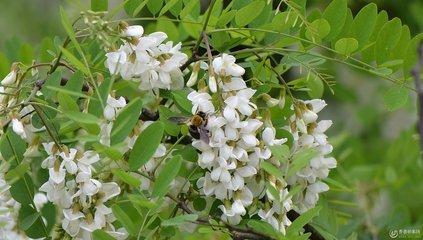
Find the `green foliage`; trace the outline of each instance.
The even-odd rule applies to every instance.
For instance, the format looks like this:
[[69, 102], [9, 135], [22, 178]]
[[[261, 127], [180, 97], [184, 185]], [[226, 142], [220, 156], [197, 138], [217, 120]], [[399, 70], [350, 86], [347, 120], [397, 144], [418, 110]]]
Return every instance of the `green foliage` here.
[[117, 144], [122, 142], [129, 134], [132, 130], [135, 125], [138, 121], [140, 113], [140, 109], [141, 109], [143, 104], [140, 98], [134, 99], [127, 105], [121, 111], [116, 118], [115, 122], [112, 129], [111, 134], [110, 141], [111, 139], [111, 145]]
[[143, 165], [152, 157], [160, 143], [164, 132], [164, 127], [163, 123], [159, 122], [155, 122], [149, 126], [140, 134], [135, 142], [133, 149], [130, 154], [129, 159], [129, 165], [131, 170], [136, 170]]
[[153, 187], [152, 197], [163, 197], [167, 192], [167, 190], [170, 184], [174, 179], [177, 175], [181, 167], [182, 163], [182, 157], [179, 155], [173, 156], [170, 160], [165, 163], [163, 169], [160, 171], [158, 176]]

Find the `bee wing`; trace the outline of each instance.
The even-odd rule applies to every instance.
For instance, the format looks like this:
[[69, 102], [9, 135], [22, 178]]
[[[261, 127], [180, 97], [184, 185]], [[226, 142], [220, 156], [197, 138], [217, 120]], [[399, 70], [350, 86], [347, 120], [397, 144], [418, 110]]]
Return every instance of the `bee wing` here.
[[183, 124], [189, 122], [189, 119], [191, 118], [187, 117], [180, 116], [176, 116], [174, 117], [169, 117], [168, 120], [174, 123], [181, 124]]
[[209, 138], [209, 134], [208, 130], [203, 127], [199, 127], [198, 129], [200, 136], [200, 140], [201, 140], [207, 143], [208, 144], [210, 140]]

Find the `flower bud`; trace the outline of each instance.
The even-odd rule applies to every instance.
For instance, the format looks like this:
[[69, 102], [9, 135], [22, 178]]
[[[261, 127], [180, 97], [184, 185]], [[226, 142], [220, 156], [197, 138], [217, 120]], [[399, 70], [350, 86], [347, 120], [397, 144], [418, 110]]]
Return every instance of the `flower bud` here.
[[208, 84], [210, 91], [214, 93], [217, 92], [217, 85], [216, 78], [215, 78], [214, 74], [210, 74], [209, 79], [209, 84]]
[[26, 135], [23, 124], [16, 118], [13, 118], [12, 121], [12, 130], [23, 139], [26, 139]]
[[191, 87], [195, 85], [197, 83], [199, 70], [200, 68], [200, 62], [195, 62], [193, 68], [192, 73], [186, 85], [188, 86], [186, 87]]
[[141, 37], [144, 32], [144, 30], [142, 26], [138, 25], [134, 25], [132, 26], [128, 26], [124, 31], [124, 35], [127, 37]]
[[12, 85], [16, 82], [17, 74], [16, 70], [12, 70], [1, 82], [2, 85], [4, 86], [8, 86]]

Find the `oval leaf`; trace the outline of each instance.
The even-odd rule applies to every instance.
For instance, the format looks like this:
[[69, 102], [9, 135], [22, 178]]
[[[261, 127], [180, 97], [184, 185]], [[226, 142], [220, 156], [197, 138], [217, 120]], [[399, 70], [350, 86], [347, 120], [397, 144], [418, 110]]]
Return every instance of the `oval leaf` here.
[[152, 157], [160, 143], [164, 132], [164, 126], [162, 122], [155, 122], [142, 131], [135, 142], [132, 150], [129, 156], [129, 165], [131, 170], [137, 170], [143, 165]]
[[154, 184], [152, 195], [154, 197], [163, 197], [167, 192], [167, 190], [170, 184], [177, 175], [182, 164], [182, 158], [180, 155], [176, 155], [178, 156], [175, 156], [170, 160], [166, 162], [164, 167], [163, 168], [160, 172]]

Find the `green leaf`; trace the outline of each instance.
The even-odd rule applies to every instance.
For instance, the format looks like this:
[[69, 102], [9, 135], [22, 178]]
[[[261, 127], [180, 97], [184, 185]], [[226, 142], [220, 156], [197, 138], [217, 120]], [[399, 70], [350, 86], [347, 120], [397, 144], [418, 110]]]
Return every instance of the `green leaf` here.
[[375, 58], [375, 46], [374, 46], [380, 30], [383, 26], [388, 20], [388, 16], [387, 12], [383, 10], [377, 16], [376, 23], [374, 28], [370, 36], [369, 40], [369, 44], [363, 47], [362, 54], [361, 54], [364, 61], [368, 63], [374, 60]]
[[115, 240], [115, 238], [114, 238], [103, 230], [99, 229], [98, 229], [94, 231], [92, 237], [93, 235], [93, 240]]
[[[101, 100], [104, 102], [106, 102], [109, 93], [110, 93], [113, 83], [113, 78], [107, 77], [100, 85], [98, 88], [99, 94], [100, 92]], [[102, 117], [102, 115], [104, 110], [99, 99], [94, 99], [89, 102], [88, 111], [90, 113], [98, 117]]]
[[5, 134], [2, 135], [0, 141], [0, 151], [3, 158], [11, 163], [19, 162], [19, 163], [24, 159], [23, 155], [25, 152], [27, 147], [27, 143], [19, 136], [15, 133], [13, 131], [11, 126], [10, 125]]
[[192, 102], [187, 99], [187, 95], [188, 95], [185, 91], [181, 90], [177, 91], [174, 91], [172, 92], [173, 98], [179, 108], [183, 111], [188, 114], [191, 114], [192, 104]]
[[107, 11], [108, 9], [108, 0], [91, 0], [91, 10], [96, 12]]
[[25, 162], [23, 162], [14, 168], [10, 170], [6, 173], [4, 177], [6, 181], [10, 184], [11, 184], [22, 178], [24, 175], [30, 168], [29, 164]]
[[189, 14], [190, 14], [196, 5], [200, 3], [199, 2], [198, 0], [190, 0], [187, 5], [186, 3], [185, 6], [181, 12], [180, 13], [180, 18], [183, 19]]
[[180, 131], [180, 126], [177, 125], [177, 124], [170, 121], [167, 119], [178, 114], [173, 113], [170, 109], [164, 106], [159, 106], [159, 111], [160, 121], [164, 123], [165, 131], [169, 135], [177, 137], [179, 135]]
[[287, 161], [290, 155], [290, 150], [288, 146], [286, 145], [275, 145], [269, 147], [271, 151], [273, 156], [280, 162], [283, 163]]
[[177, 226], [182, 224], [186, 222], [193, 222], [197, 220], [198, 219], [198, 215], [196, 214], [186, 214], [178, 216], [177, 216], [173, 218], [162, 221], [161, 225], [164, 226]]
[[140, 98], [134, 99], [127, 105], [122, 109], [116, 118], [111, 131], [111, 145], [114, 145], [123, 141], [129, 134], [133, 129], [135, 125], [138, 121], [139, 117], [142, 107], [142, 102]]
[[311, 159], [317, 155], [317, 151], [316, 150], [311, 148], [312, 149], [305, 149], [298, 152], [293, 156], [293, 159], [287, 174], [287, 178], [291, 176], [300, 170], [304, 167], [309, 163]]
[[292, 223], [288, 228], [287, 231], [287, 235], [292, 236], [296, 236], [301, 229], [315, 217], [318, 215], [321, 208], [320, 206], [313, 208], [304, 213], [303, 213], [296, 219]]
[[147, 7], [152, 14], [154, 15], [158, 13], [162, 7], [164, 0], [149, 0], [147, 4]]
[[313, 74], [312, 73], [310, 77], [306, 83], [306, 85], [309, 91], [307, 91], [307, 94], [313, 99], [317, 98], [321, 98], [323, 94], [324, 90], [324, 86], [322, 81], [321, 78], [320, 78]]
[[136, 188], [137, 188], [140, 186], [141, 182], [139, 179], [131, 175], [131, 174], [124, 171], [120, 169], [112, 169], [112, 172], [114, 176], [115, 176], [122, 181]]
[[19, 228], [23, 229], [28, 237], [36, 239], [39, 238], [45, 237], [48, 232], [46, 233], [43, 229], [47, 230], [43, 224], [40, 213], [30, 206], [30, 205], [25, 204], [23, 205], [22, 205], [19, 211]]
[[41, 212], [43, 219], [47, 221], [47, 231], [50, 232], [54, 226], [56, 222], [56, 209], [55, 205], [51, 202], [47, 202], [49, 203], [44, 204], [41, 210]]
[[127, 14], [132, 16], [135, 17], [137, 16], [139, 12], [143, 9], [149, 0], [141, 0], [143, 1], [137, 0], [127, 0], [126, 2], [125, 0], [124, 8]]
[[89, 74], [89, 69], [77, 58], [70, 52], [64, 48], [60, 46], [60, 48], [65, 57], [67, 58], [69, 62], [73, 65], [79, 70], [86, 74]]
[[10, 190], [10, 192], [14, 200], [15, 200], [23, 205], [27, 205], [32, 204], [33, 198], [32, 200], [32, 196], [34, 196], [34, 187], [32, 179], [30, 178], [28, 174], [24, 174], [23, 177], [11, 185]]
[[407, 103], [408, 97], [409, 95], [408, 90], [403, 87], [394, 86], [387, 91], [385, 93], [383, 97], [386, 108], [390, 111], [394, 111], [403, 106]]
[[167, 2], [160, 11], [159, 16], [161, 16], [171, 9], [174, 5], [180, 1], [182, 0], [171, 0]]
[[217, 26], [221, 27], [225, 27], [235, 16], [236, 14], [236, 10], [233, 10], [226, 12], [222, 14], [219, 18], [218, 23], [217, 21]]
[[95, 124], [97, 125], [100, 121], [97, 117], [93, 115], [88, 113], [84, 113], [77, 111], [66, 111], [65, 114], [68, 118], [78, 123], [91, 124]]
[[280, 233], [277, 232], [269, 223], [262, 221], [253, 219], [249, 219], [247, 223], [248, 226], [254, 230], [267, 236], [269, 235], [276, 239], [279, 239], [280, 237]]
[[335, 51], [343, 55], [349, 56], [352, 53], [358, 49], [358, 41], [354, 38], [340, 38], [335, 44]]
[[401, 35], [401, 22], [399, 18], [395, 18], [386, 23], [381, 29], [378, 35], [375, 45], [375, 53], [377, 64], [381, 64], [391, 59], [390, 57], [394, 48], [400, 39]]
[[112, 211], [114, 215], [123, 227], [127, 230], [129, 234], [137, 236], [136, 235], [138, 234], [138, 230], [139, 230], [132, 220], [125, 212], [121, 207], [117, 205], [113, 205], [112, 207]]
[[27, 230], [33, 225], [40, 215], [40, 213], [36, 212], [33, 213], [29, 215], [26, 215], [23, 220], [19, 223], [21, 229], [25, 231]]
[[69, 90], [67, 91], [75, 92], [75, 94], [79, 94], [81, 93], [84, 82], [84, 76], [82, 72], [80, 71], [76, 71], [69, 79], [64, 87], [64, 89]]
[[75, 101], [67, 94], [62, 92], [57, 93], [57, 97], [59, 104], [63, 111], [66, 111], [79, 112], [79, 107]]
[[129, 156], [129, 163], [130, 169], [134, 171], [137, 170], [147, 162], [154, 154], [161, 141], [164, 131], [164, 126], [162, 122], [158, 121], [150, 125], [144, 130], [141, 133], [138, 137], [135, 142], [132, 150]]
[[163, 168], [160, 172], [154, 184], [152, 194], [153, 197], [163, 197], [167, 192], [167, 190], [170, 184], [174, 179], [177, 175], [182, 164], [182, 156], [178, 155], [173, 157], [173, 158], [166, 162]]
[[321, 18], [313, 21], [307, 29], [305, 33], [306, 38], [313, 41], [318, 41], [322, 39], [327, 36], [330, 32], [331, 31], [331, 27], [329, 23], [326, 19]]
[[334, 39], [342, 32], [345, 22], [347, 15], [347, 0], [333, 0], [327, 7], [323, 13], [323, 18], [327, 20], [330, 25], [330, 29], [331, 29], [330, 33], [324, 38], [329, 41], [330, 41]]
[[260, 166], [261, 168], [271, 175], [272, 175], [278, 178], [282, 181], [284, 181], [284, 179], [282, 171], [272, 164], [266, 161], [261, 161]]
[[252, 2], [246, 6], [245, 6], [237, 11], [235, 17], [235, 23], [240, 27], [246, 26], [247, 25], [251, 22], [257, 17], [259, 16], [263, 9], [265, 5], [265, 1], [254, 1]]
[[41, 90], [41, 91], [46, 99], [50, 99], [55, 95], [55, 91], [49, 88], [52, 87], [59, 87], [61, 81], [62, 75], [61, 71], [56, 71], [48, 77], [43, 86]]
[[148, 209], [152, 209], [158, 206], [157, 205], [155, 202], [154, 202], [140, 195], [130, 194], [129, 196], [128, 194], [128, 199], [133, 203], [141, 207], [143, 207]]
[[353, 20], [351, 27], [351, 32], [350, 36], [354, 38], [358, 41], [359, 48], [360, 48], [364, 47], [367, 43], [372, 33], [376, 23], [377, 17], [377, 8], [376, 4], [372, 3], [370, 3], [360, 10]]
[[76, 41], [76, 36], [71, 23], [68, 18], [67, 14], [66, 13], [62, 7], [60, 7], [60, 12], [61, 22], [68, 36], [75, 47], [77, 49], [78, 53], [82, 55], [82, 50], [77, 40]]

